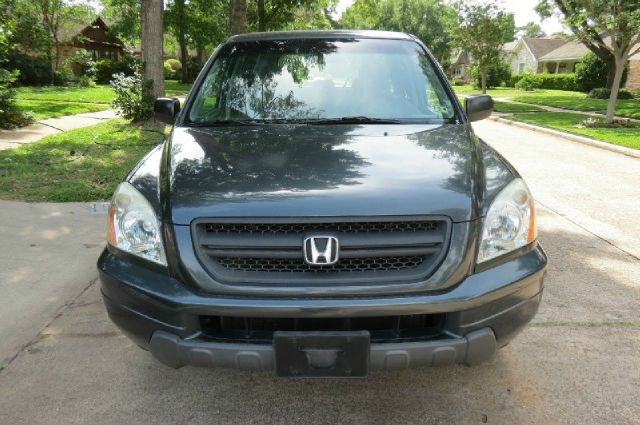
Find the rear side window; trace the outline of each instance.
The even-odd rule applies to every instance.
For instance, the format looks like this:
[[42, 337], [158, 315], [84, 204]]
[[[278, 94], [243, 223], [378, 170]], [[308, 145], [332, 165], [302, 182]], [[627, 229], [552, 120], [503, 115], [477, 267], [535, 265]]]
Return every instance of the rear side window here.
[[454, 118], [455, 110], [428, 58], [417, 43], [407, 40], [348, 39], [344, 40], [306, 40], [262, 41], [229, 44], [220, 52], [205, 78], [188, 113], [188, 122], [201, 123], [238, 119], [291, 121], [350, 117], [366, 117], [421, 121], [440, 121]]

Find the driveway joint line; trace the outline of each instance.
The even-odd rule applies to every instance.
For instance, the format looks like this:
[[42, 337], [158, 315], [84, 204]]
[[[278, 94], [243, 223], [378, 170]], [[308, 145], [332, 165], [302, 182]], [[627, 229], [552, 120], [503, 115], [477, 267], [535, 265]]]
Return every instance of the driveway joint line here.
[[46, 324], [40, 329], [35, 337], [18, 349], [16, 353], [0, 365], [0, 376], [11, 364], [22, 353], [29, 348], [47, 337], [48, 335], [43, 333], [55, 320], [59, 318], [84, 294], [98, 281], [98, 277], [95, 277], [85, 286], [82, 289], [78, 294], [61, 306], [60, 308]]
[[573, 224], [592, 235], [631, 257], [636, 260], [640, 261], [640, 257], [639, 257], [632, 253], [618, 246], [613, 242], [599, 235], [568, 217], [568, 216], [560, 212], [555, 210], [549, 206], [538, 200], [536, 202], [552, 212]]

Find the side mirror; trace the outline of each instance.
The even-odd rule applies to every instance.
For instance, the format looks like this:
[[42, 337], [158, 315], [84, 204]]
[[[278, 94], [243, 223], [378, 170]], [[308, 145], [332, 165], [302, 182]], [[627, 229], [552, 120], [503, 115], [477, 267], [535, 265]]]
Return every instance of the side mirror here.
[[493, 110], [494, 104], [493, 99], [488, 95], [480, 95], [476, 96], [470, 96], [465, 99], [465, 108], [469, 121], [476, 121], [484, 119], [490, 116]]
[[180, 101], [176, 98], [157, 98], [154, 103], [154, 116], [156, 120], [163, 122], [167, 124], [173, 125], [176, 117], [180, 110]]

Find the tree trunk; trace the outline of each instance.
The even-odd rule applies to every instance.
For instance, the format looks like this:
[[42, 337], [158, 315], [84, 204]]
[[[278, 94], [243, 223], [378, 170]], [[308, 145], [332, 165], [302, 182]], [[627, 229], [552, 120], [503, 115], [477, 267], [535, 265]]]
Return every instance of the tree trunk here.
[[481, 73], [481, 83], [482, 93], [485, 94], [486, 94], [487, 90], [487, 72], [486, 70], [482, 70]]
[[144, 79], [152, 81], [152, 95], [157, 98], [164, 96], [164, 80], [163, 57], [163, 0], [142, 0], [142, 59], [143, 63]]
[[181, 83], [187, 83], [189, 78], [188, 61], [188, 46], [185, 32], [187, 24], [185, 14], [185, 0], [175, 0], [176, 14], [176, 36], [179, 46], [180, 51], [181, 73]]
[[607, 76], [606, 88], [611, 90], [613, 86], [617, 68], [616, 63], [616, 59], [612, 56], [604, 62], [607, 64], [608, 75]]
[[266, 13], [265, 6], [265, 0], [258, 0], [257, 2], [258, 16], [258, 31], [263, 32], [267, 31]]
[[183, 32], [181, 34], [179, 42], [180, 48], [180, 59], [182, 67], [181, 70], [181, 83], [187, 83], [189, 79], [188, 64], [188, 58], [189, 60], [188, 51], [188, 47], [186, 42], [186, 38]]
[[231, 20], [230, 31], [232, 35], [246, 32], [246, 24], [247, 4], [246, 0], [232, 0], [231, 5], [232, 3]]
[[627, 58], [627, 54], [623, 52], [616, 55], [615, 67], [615, 71], [614, 78], [607, 109], [606, 117], [606, 121], [610, 124], [614, 122], [615, 112], [617, 100], [618, 95], [626, 62]]

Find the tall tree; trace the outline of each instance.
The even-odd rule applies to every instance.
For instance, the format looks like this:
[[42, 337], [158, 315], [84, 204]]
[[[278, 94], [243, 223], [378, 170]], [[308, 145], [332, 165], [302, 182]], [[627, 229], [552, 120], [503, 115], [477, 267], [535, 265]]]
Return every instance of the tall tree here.
[[185, 0], [173, 0], [167, 4], [167, 10], [165, 16], [167, 25], [172, 31], [178, 43], [180, 56], [181, 68], [181, 83], [187, 83], [189, 78], [188, 61], [188, 54], [187, 33], [189, 26], [189, 18], [187, 15]]
[[141, 14], [142, 30], [142, 57], [144, 73], [144, 79], [152, 82], [151, 94], [156, 98], [164, 96], [164, 79], [163, 56], [163, 0], [142, 0]]
[[514, 39], [515, 29], [514, 14], [504, 12], [494, 0], [485, 4], [461, 2], [457, 4], [461, 22], [456, 33], [458, 45], [469, 53], [478, 68], [481, 79], [482, 92], [486, 94], [487, 84], [487, 76], [490, 69], [501, 60], [502, 48], [505, 43]]
[[346, 28], [391, 30], [407, 32], [415, 35], [425, 42], [441, 63], [449, 61], [452, 46], [454, 29], [457, 25], [457, 18], [455, 9], [449, 5], [439, 0], [357, 0], [351, 7], [346, 10], [340, 21], [340, 26]]
[[102, 0], [103, 8], [102, 13], [109, 22], [109, 32], [131, 45], [139, 45], [141, 37], [141, 0]]
[[230, 31], [232, 35], [246, 32], [247, 10], [247, 0], [231, 0]]
[[[607, 63], [609, 71], [608, 86], [611, 90], [607, 111], [606, 118], [609, 123], [613, 122], [618, 94], [620, 87], [625, 66], [629, 58], [640, 51], [640, 0], [553, 0], [556, 7], [563, 16], [563, 20], [571, 29], [577, 38], [587, 46], [593, 52]], [[552, 7], [549, 0], [541, 0], [537, 9], [543, 16], [547, 16], [551, 13]]]
[[534, 38], [545, 37], [546, 35], [539, 24], [531, 21], [524, 25], [518, 28], [519, 34], [523, 37]]

